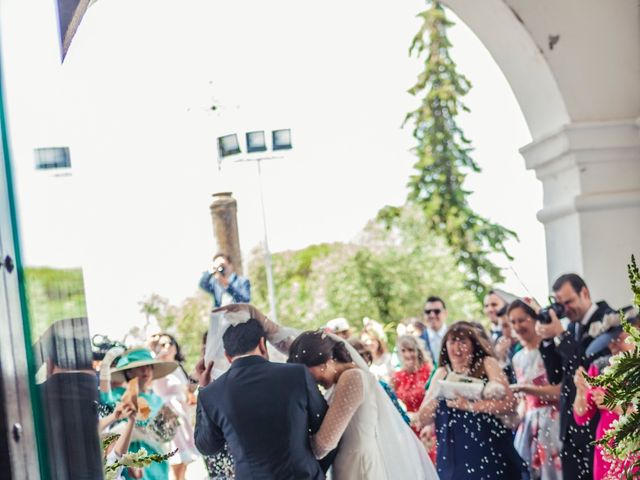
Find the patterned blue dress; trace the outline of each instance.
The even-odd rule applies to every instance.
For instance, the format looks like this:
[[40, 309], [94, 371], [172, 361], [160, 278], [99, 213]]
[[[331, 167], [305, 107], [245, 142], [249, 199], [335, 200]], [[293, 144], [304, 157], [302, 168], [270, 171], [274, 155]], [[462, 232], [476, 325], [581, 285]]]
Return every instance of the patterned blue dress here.
[[484, 413], [478, 413], [449, 408], [444, 400], [440, 400], [436, 412], [437, 464], [437, 470], [441, 480], [524, 480], [529, 478], [525, 465], [513, 446], [513, 434], [497, 417]]

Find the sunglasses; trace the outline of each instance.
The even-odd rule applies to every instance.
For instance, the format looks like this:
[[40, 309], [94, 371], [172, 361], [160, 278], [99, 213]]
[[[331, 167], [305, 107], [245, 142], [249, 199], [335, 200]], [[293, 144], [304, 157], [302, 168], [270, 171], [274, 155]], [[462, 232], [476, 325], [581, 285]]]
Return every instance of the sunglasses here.
[[438, 315], [443, 311], [440, 309], [425, 309], [424, 312], [427, 316], [428, 315], [432, 313], [436, 315]]

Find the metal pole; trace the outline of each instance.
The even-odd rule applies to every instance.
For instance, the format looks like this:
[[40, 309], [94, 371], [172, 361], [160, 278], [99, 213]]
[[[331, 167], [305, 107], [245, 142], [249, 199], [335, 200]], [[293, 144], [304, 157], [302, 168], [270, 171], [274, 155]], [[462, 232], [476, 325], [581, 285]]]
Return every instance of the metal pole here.
[[265, 207], [262, 182], [261, 177], [261, 159], [256, 160], [258, 171], [259, 188], [262, 212], [264, 235], [265, 265], [266, 270], [268, 291], [270, 307], [270, 313], [271, 319], [275, 322], [277, 322], [276, 304], [275, 289], [273, 279], [272, 264], [271, 255], [268, 244], [267, 224], [266, 220]]

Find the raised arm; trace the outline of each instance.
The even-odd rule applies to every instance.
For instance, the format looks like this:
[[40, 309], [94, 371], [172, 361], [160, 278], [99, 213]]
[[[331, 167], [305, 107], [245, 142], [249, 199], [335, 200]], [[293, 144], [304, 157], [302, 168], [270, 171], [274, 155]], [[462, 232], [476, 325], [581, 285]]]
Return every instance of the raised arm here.
[[353, 416], [364, 400], [364, 372], [356, 368], [345, 371], [342, 373], [336, 385], [333, 400], [318, 431], [312, 438], [312, 447], [314, 454], [318, 459], [322, 458], [337, 447], [339, 441], [347, 427]]
[[233, 313], [245, 312], [247, 316], [246, 320], [253, 318], [259, 321], [267, 335], [267, 340], [277, 349], [283, 354], [288, 355], [290, 347], [293, 341], [302, 331], [288, 327], [284, 327], [271, 320], [253, 305], [244, 303], [237, 303], [224, 306], [213, 310], [212, 313], [226, 312]]

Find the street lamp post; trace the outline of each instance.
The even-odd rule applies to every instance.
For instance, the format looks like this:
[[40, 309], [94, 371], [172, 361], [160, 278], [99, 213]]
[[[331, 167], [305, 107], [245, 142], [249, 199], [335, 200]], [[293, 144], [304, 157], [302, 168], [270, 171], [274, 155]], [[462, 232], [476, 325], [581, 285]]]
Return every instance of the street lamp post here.
[[[268, 243], [268, 235], [265, 205], [261, 172], [261, 161], [282, 158], [282, 156], [264, 156], [264, 152], [268, 152], [264, 131], [252, 131], [245, 133], [247, 157], [234, 159], [238, 162], [256, 162], [258, 175], [259, 190], [263, 222], [264, 242], [264, 257], [271, 317], [275, 321], [277, 321], [277, 315], [275, 287], [273, 277], [272, 259]], [[236, 134], [231, 134], [218, 138], [219, 166], [220, 170], [223, 158], [240, 154], [242, 151]], [[290, 129], [272, 131], [272, 151], [290, 150], [292, 146]]]

